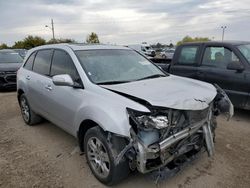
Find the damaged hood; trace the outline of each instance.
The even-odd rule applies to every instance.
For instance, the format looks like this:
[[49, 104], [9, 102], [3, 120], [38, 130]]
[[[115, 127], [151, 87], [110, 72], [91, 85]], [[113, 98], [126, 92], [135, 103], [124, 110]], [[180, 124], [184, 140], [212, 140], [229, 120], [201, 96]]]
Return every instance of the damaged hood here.
[[213, 85], [203, 82], [191, 79], [176, 76], [172, 75], [168, 75], [170, 76], [164, 77], [144, 80], [131, 82], [127, 83], [110, 85], [101, 85], [101, 87], [105, 88], [118, 93], [123, 94], [138, 98], [144, 100], [148, 102], [154, 106], [165, 107], [174, 109], [187, 110], [202, 110], [208, 107], [210, 102], [214, 99], [217, 93], [216, 89]]

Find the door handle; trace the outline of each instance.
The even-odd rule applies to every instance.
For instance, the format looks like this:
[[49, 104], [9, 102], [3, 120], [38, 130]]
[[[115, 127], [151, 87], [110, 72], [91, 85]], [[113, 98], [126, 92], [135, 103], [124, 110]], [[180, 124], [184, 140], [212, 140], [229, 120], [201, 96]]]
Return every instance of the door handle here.
[[53, 90], [52, 89], [52, 86], [50, 85], [46, 85], [45, 88], [46, 89], [49, 91]]
[[30, 75], [26, 76], [26, 80], [30, 80], [32, 78], [29, 76]]

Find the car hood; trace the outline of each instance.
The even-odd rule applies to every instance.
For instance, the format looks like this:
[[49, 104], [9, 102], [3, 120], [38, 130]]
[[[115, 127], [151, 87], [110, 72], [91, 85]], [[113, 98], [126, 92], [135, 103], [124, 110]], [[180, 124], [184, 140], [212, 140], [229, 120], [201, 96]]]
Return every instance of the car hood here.
[[22, 65], [22, 63], [0, 63], [0, 71], [17, 71]]
[[143, 80], [120, 84], [110, 85], [101, 85], [102, 87], [121, 94], [126, 94], [123, 96], [130, 96], [144, 100], [148, 102], [154, 106], [165, 107], [174, 109], [187, 110], [202, 110], [208, 107], [210, 103], [214, 99], [217, 94], [216, 88], [212, 85], [207, 83], [191, 79], [170, 75], [170, 76], [158, 78]]

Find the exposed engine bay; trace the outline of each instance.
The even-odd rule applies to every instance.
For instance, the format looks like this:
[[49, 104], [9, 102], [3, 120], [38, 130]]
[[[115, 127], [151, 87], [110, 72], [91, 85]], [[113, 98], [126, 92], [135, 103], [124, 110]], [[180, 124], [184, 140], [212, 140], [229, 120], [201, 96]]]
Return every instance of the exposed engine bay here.
[[129, 118], [129, 122], [131, 126], [131, 138], [130, 142], [118, 156], [115, 163], [119, 163], [123, 156], [125, 156], [130, 160], [130, 167], [132, 170], [137, 169], [139, 172], [144, 173], [150, 172], [163, 167], [171, 163], [176, 164], [179, 160], [190, 158], [197, 154], [202, 150], [206, 150], [209, 156], [213, 156], [214, 150], [215, 130], [217, 125], [216, 120], [216, 116], [223, 114], [227, 115], [229, 120], [233, 114], [233, 105], [223, 90], [216, 86], [217, 91], [217, 95], [213, 101], [207, 106], [209, 107], [202, 110], [182, 110], [170, 109], [162, 107], [146, 106], [151, 110], [148, 113], [142, 112], [127, 108]]

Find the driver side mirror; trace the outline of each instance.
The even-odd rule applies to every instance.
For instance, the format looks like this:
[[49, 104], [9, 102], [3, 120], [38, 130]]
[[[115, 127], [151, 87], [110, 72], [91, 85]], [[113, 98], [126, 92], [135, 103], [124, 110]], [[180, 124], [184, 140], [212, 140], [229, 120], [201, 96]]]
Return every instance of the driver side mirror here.
[[230, 70], [234, 70], [240, 72], [242, 72], [244, 70], [244, 66], [238, 61], [232, 61], [234, 62], [230, 62], [227, 66], [227, 69]]
[[72, 87], [74, 86], [74, 82], [71, 77], [70, 75], [66, 74], [62, 74], [60, 75], [56, 75], [52, 77], [52, 79], [53, 83], [57, 86], [68, 86]]

